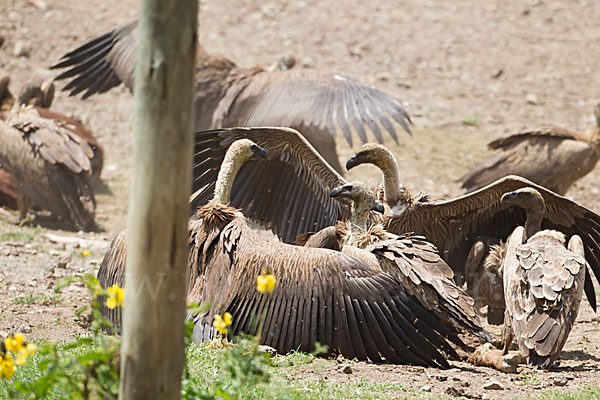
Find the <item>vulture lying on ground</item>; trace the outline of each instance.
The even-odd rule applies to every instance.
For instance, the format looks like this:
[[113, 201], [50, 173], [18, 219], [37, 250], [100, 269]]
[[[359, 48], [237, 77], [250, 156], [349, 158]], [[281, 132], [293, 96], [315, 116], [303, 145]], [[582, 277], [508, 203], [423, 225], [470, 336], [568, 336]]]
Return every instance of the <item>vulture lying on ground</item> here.
[[494, 181], [507, 175], [518, 175], [528, 179], [557, 193], [564, 195], [575, 181], [586, 175], [594, 169], [600, 157], [600, 104], [595, 107], [595, 114], [597, 126], [588, 132], [578, 132], [552, 126], [546, 126], [536, 130], [520, 133], [493, 141], [488, 144], [488, 148], [501, 151], [498, 154], [477, 166], [460, 178], [463, 188], [470, 192], [478, 189]]
[[[265, 315], [261, 341], [283, 353], [292, 350], [313, 351], [316, 342], [327, 345], [329, 353], [362, 360], [381, 361], [448, 368], [448, 364], [442, 353], [455, 357], [456, 353], [446, 340], [462, 343], [452, 329], [427, 310], [391, 276], [357, 259], [337, 251], [296, 246], [265, 239], [248, 227], [246, 219], [239, 211], [229, 205], [233, 182], [243, 163], [257, 156], [266, 157], [266, 152], [250, 140], [243, 139], [230, 142], [215, 183], [213, 198], [198, 210], [197, 219], [190, 224], [190, 242], [188, 300], [213, 305], [205, 314], [195, 315], [194, 339], [198, 342], [212, 338], [216, 333], [212, 325], [214, 315], [230, 312], [234, 319], [229, 331], [232, 336], [242, 333], [257, 334], [259, 324], [254, 317]], [[99, 271], [99, 278], [104, 287], [117, 283], [114, 278], [123, 276], [127, 237], [122, 233], [109, 249]], [[277, 278], [277, 286], [271, 294], [261, 294], [256, 289], [256, 278], [267, 268]], [[227, 130], [202, 133], [213, 137]]]
[[504, 287], [506, 303], [504, 338], [504, 351], [507, 352], [514, 336], [522, 355], [530, 365], [549, 368], [559, 356], [576, 319], [582, 297], [584, 279], [586, 268], [584, 244], [579, 236], [573, 235], [565, 248], [565, 235], [558, 231], [541, 228], [545, 212], [544, 199], [536, 189], [525, 188], [502, 195], [502, 203], [513, 204], [526, 210], [527, 215], [524, 227], [517, 227], [508, 241], [504, 266]]
[[[259, 67], [248, 69], [239, 68], [232, 62], [222, 57], [209, 55], [199, 44], [197, 58], [195, 100], [195, 131], [213, 128], [243, 126], [287, 126], [297, 128], [319, 152], [338, 172], [342, 173], [335, 146], [335, 137], [338, 130], [342, 131], [348, 143], [352, 145], [352, 130], [356, 131], [363, 143], [367, 141], [367, 130], [371, 131], [379, 142], [383, 142], [382, 127], [398, 142], [395, 126], [399, 125], [410, 133], [408, 126], [410, 118], [400, 103], [385, 93], [344, 76], [310, 69], [298, 69], [268, 72]], [[70, 68], [55, 79], [73, 79], [64, 88], [74, 95], [84, 91], [83, 98], [107, 91], [123, 82], [129, 89], [133, 89], [138, 29], [138, 23], [134, 22], [97, 38], [67, 54], [52, 68]]]
[[17, 184], [17, 201], [21, 219], [25, 219], [28, 210], [32, 207], [51, 211], [53, 215], [77, 229], [88, 229], [94, 227], [95, 201], [91, 183], [91, 164], [90, 159], [93, 155], [92, 149], [86, 142], [56, 121], [41, 117], [34, 107], [20, 105], [27, 104], [30, 91], [27, 87], [24, 92], [15, 103], [5, 120], [0, 120], [0, 164], [5, 171], [10, 174]]
[[[364, 163], [374, 164], [383, 171], [385, 200], [391, 211], [385, 219], [385, 229], [397, 234], [408, 232], [423, 235], [435, 245], [444, 259], [455, 270], [455, 276], [459, 284], [463, 283], [466, 263], [471, 248], [478, 242], [490, 238], [504, 241], [516, 227], [524, 224], [526, 215], [523, 209], [511, 207], [500, 200], [504, 193], [527, 187], [532, 187], [539, 191], [545, 202], [546, 211], [542, 223], [542, 228], [558, 230], [569, 238], [574, 235], [580, 236], [583, 241], [588, 263], [595, 276], [600, 279], [600, 216], [570, 200], [518, 176], [508, 176], [474, 192], [449, 200], [431, 201], [424, 195], [414, 196], [406, 186], [400, 184], [398, 164], [391, 152], [383, 146], [374, 144], [366, 144], [346, 162], [348, 169]], [[596, 311], [596, 296], [592, 280], [588, 272], [585, 283], [585, 292], [592, 308]]]
[[[237, 139], [246, 138], [269, 150], [268, 161], [259, 163], [251, 161], [243, 166], [233, 184], [231, 206], [241, 209], [246, 217], [272, 231], [285, 242], [294, 243], [298, 235], [311, 231], [315, 232], [351, 217], [351, 206], [347, 199], [329, 197], [331, 189], [348, 183], [328, 165], [301, 135], [291, 129], [275, 128], [239, 129], [223, 130], [215, 134], [196, 133], [195, 144], [194, 177], [192, 203], [197, 208], [211, 199], [219, 166], [230, 143]], [[395, 234], [413, 233], [424, 236], [437, 247], [442, 257], [455, 272], [455, 277], [462, 285], [467, 257], [473, 245], [484, 236], [505, 240], [516, 227], [524, 224], [525, 214], [522, 209], [512, 208], [500, 201], [504, 193], [528, 186], [536, 188], [544, 198], [547, 210], [542, 227], [559, 230], [569, 237], [575, 234], [582, 238], [586, 252], [586, 258], [596, 277], [600, 277], [600, 216], [568, 199], [516, 176], [507, 177], [473, 193], [445, 201], [429, 201], [426, 196], [413, 196], [405, 186], [400, 186], [397, 164], [388, 167], [371, 150], [379, 145], [369, 145], [349, 160], [348, 168], [366, 162], [373, 163], [378, 162], [383, 171], [385, 199], [392, 212], [384, 218], [384, 228]], [[585, 285], [586, 294], [592, 307], [596, 309], [596, 297], [591, 277], [587, 275]], [[389, 201], [399, 197], [395, 203]]]

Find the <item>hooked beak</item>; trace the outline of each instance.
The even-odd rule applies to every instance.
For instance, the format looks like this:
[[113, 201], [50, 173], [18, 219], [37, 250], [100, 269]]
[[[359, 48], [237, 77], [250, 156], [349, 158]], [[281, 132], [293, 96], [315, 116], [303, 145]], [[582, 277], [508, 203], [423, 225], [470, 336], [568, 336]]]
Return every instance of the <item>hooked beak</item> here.
[[508, 192], [502, 195], [501, 200], [501, 202], [509, 201], [509, 200], [513, 199], [517, 196], [517, 192], [513, 191], [514, 192]]
[[372, 210], [377, 212], [381, 214], [384, 214], [385, 210], [384, 205], [380, 202], [376, 200], [372, 208]]
[[338, 197], [344, 191], [342, 186], [338, 186], [340, 187], [333, 188], [330, 193], [330, 197], [335, 198], [333, 197]]
[[257, 156], [262, 159], [267, 160], [267, 151], [263, 148], [259, 146], [256, 147], [258, 148], [254, 151], [254, 155]]
[[354, 167], [360, 164], [360, 163], [356, 154], [354, 154], [347, 160], [346, 164], [346, 168], [348, 171]]

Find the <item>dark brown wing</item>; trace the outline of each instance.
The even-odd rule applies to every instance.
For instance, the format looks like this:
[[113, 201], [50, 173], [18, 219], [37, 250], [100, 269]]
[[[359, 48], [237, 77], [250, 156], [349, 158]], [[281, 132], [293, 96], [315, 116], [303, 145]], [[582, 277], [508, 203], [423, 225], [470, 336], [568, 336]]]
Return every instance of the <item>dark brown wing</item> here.
[[[405, 292], [395, 279], [353, 258], [331, 250], [300, 247], [264, 240], [247, 227], [243, 219], [238, 218], [225, 227], [210, 245], [198, 243], [204, 250], [199, 256], [212, 255], [205, 264], [204, 289], [197, 300], [213, 304], [210, 311], [195, 318], [194, 340], [199, 341], [208, 339], [215, 334], [211, 326], [214, 313], [230, 312], [234, 318], [229, 331], [232, 336], [242, 333], [257, 334], [259, 317], [265, 315], [261, 341], [283, 353], [293, 350], [313, 351], [316, 341], [327, 346], [330, 354], [340, 353], [346, 357], [377, 361], [384, 359], [389, 362], [449, 367], [439, 351], [453, 352], [443, 337], [454, 335], [432, 313], [424, 309], [416, 299]], [[256, 279], [264, 268], [269, 268], [279, 282], [273, 293], [264, 295], [256, 291]]]
[[547, 368], [556, 360], [567, 339], [577, 315], [581, 299], [586, 265], [583, 256], [583, 244], [576, 235], [571, 240], [568, 247], [579, 250], [579, 255], [566, 249], [561, 239], [554, 239], [552, 231], [541, 231], [531, 238], [524, 244], [520, 244], [518, 235], [523, 230], [517, 229], [509, 241], [505, 269], [508, 299], [507, 308], [511, 321], [511, 325], [522, 354], [527, 355], [528, 363]]
[[336, 74], [307, 69], [294, 69], [285, 71], [267, 72], [254, 76], [241, 92], [236, 91], [234, 98], [225, 99], [219, 113], [215, 114], [214, 126], [287, 126], [302, 130], [302, 134], [312, 141], [327, 133], [334, 137], [340, 129], [349, 144], [353, 144], [353, 131], [358, 135], [362, 143], [368, 142], [367, 131], [371, 132], [379, 143], [383, 142], [382, 128], [390, 134], [396, 143], [398, 139], [395, 128], [398, 124], [410, 134], [409, 126], [410, 118], [402, 106], [397, 100], [373, 87], [364, 85], [350, 78]]
[[493, 141], [488, 144], [489, 149], [498, 149], [502, 151], [477, 166], [459, 179], [463, 188], [470, 192], [478, 189], [496, 180], [508, 175], [519, 175], [550, 189], [560, 194], [564, 194], [575, 180], [581, 178], [593, 169], [598, 159], [594, 150], [587, 142], [578, 140], [583, 134], [556, 127], [546, 127], [538, 130], [521, 133]]
[[296, 245], [314, 248], [324, 248], [337, 251], [341, 251], [343, 244], [343, 237], [339, 234], [336, 226], [330, 226], [325, 228], [324, 228], [317, 232], [307, 232], [298, 236], [295, 243]]
[[17, 187], [15, 182], [12, 176], [8, 172], [1, 168], [0, 169], [0, 206], [5, 206], [13, 209], [17, 209]]
[[70, 68], [58, 76], [56, 80], [72, 78], [63, 90], [70, 90], [70, 95], [75, 95], [85, 90], [82, 99], [97, 93], [103, 93], [122, 83], [131, 90], [133, 90], [137, 44], [137, 21], [136, 21], [96, 38], [65, 55], [58, 64], [51, 67], [52, 69], [65, 68]]
[[443, 261], [435, 247], [421, 236], [408, 235], [381, 241], [365, 248], [376, 256], [383, 271], [393, 276], [400, 281], [409, 293], [415, 296], [426, 309], [434, 311], [440, 320], [453, 326], [459, 330], [464, 330], [482, 337], [485, 336], [475, 309], [473, 299], [455, 284], [453, 270]]
[[[500, 201], [502, 194], [524, 187], [533, 187], [541, 193], [546, 205], [546, 216], [543, 222], [543, 228], [557, 230], [564, 233], [569, 237], [579, 234], [585, 246], [587, 260], [596, 277], [600, 279], [600, 216], [570, 200], [518, 176], [508, 176], [475, 192], [450, 200], [435, 202], [417, 202], [412, 209], [406, 210], [403, 214], [389, 217], [386, 222], [386, 228], [391, 232], [398, 234], [409, 232], [423, 235], [435, 245], [444, 259], [454, 270], [457, 274], [464, 274], [464, 266], [469, 251], [475, 241], [480, 237], [507, 238], [517, 226], [525, 225], [525, 212], [521, 209], [508, 207]], [[588, 275], [585, 285], [586, 295], [592, 307], [596, 308], [596, 297], [592, 281]]]
[[336, 171], [332, 169], [305, 139], [295, 130], [283, 128], [233, 128], [195, 133], [193, 195], [191, 201], [193, 209], [207, 203], [213, 196], [215, 182], [224, 156], [230, 144], [238, 139], [247, 138], [266, 149], [268, 154], [268, 161], [249, 160], [245, 162], [238, 172], [232, 188], [231, 205], [242, 210], [245, 216], [277, 234], [284, 242], [293, 243], [299, 234], [309, 231], [317, 231], [349, 216], [349, 203], [330, 198], [330, 190], [346, 182]]

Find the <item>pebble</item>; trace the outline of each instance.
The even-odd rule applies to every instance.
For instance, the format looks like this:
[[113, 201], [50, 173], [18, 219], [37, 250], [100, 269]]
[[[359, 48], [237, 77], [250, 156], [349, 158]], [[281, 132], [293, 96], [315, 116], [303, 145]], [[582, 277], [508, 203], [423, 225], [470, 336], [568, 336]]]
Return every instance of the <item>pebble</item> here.
[[424, 392], [430, 392], [432, 391], [432, 387], [430, 385], [426, 385], [422, 387], [421, 388], [420, 390]]
[[349, 364], [342, 364], [338, 369], [342, 372], [346, 374], [352, 374], [353, 371]]
[[483, 385], [483, 389], [486, 390], [504, 390], [504, 389], [503, 385], [499, 382], [495, 380], [492, 380]]
[[29, 56], [30, 50], [30, 48], [25, 42], [21, 41], [17, 41], [13, 49], [13, 56], [18, 57], [25, 57]]
[[557, 386], [562, 387], [567, 385], [568, 381], [568, 379], [563, 377], [564, 378], [556, 378], [553, 382], [554, 385]]
[[538, 100], [536, 96], [534, 94], [530, 93], [528, 94], [527, 94], [525, 99], [529, 104], [536, 105], [538, 104]]

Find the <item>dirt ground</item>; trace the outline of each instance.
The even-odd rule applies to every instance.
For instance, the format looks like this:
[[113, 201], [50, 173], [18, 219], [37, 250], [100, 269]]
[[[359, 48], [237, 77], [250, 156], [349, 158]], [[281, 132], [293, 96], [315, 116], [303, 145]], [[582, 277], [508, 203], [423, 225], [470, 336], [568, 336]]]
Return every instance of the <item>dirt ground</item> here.
[[[259, 1], [255, 0], [220, 1], [201, 1], [200, 39], [207, 50], [227, 56], [241, 66], [268, 65], [282, 55], [293, 54], [302, 65], [344, 74], [374, 85], [403, 101], [413, 120], [414, 136], [401, 135], [398, 145], [390, 144], [399, 159], [403, 180], [417, 190], [425, 190], [440, 198], [462, 193], [455, 180], [475, 164], [490, 155], [484, 144], [503, 135], [545, 123], [583, 130], [593, 127], [592, 108], [600, 99], [596, 85], [599, 81], [600, 3], [594, 0], [476, 1], [407, 0], [400, 2], [381, 0], [347, 0], [342, 3], [332, 0]], [[125, 226], [132, 150], [131, 135], [132, 96], [121, 87], [83, 101], [58, 92], [52, 109], [77, 116], [90, 127], [105, 148], [104, 185], [97, 190], [97, 221], [104, 231], [97, 233], [68, 232], [47, 227], [19, 227], [9, 222], [15, 215], [0, 211], [0, 334], [19, 330], [35, 338], [65, 340], [84, 332], [74, 312], [87, 301], [84, 287], [74, 283], [56, 295], [52, 288], [63, 277], [95, 272], [111, 237]], [[458, 396], [481, 398], [517, 397], [549, 390], [577, 391], [586, 386], [596, 386], [600, 364], [600, 318], [584, 303], [577, 323], [566, 346], [558, 370], [550, 372], [527, 371], [513, 377], [458, 362], [451, 371], [387, 365], [352, 364], [353, 374], [343, 374], [332, 368], [307, 372], [307, 379], [352, 380], [360, 379], [401, 383], [407, 387]], [[0, 71], [11, 73], [13, 91], [28, 81], [40, 81], [57, 73], [47, 69], [69, 50], [138, 16], [138, 1], [128, 0], [80, 1], [76, 0], [0, 0], [0, 35], [5, 40], [0, 49]], [[572, 187], [568, 196], [599, 213], [600, 167]], [[350, 177], [375, 182], [380, 178], [373, 167], [356, 168]], [[503, 391], [485, 391], [482, 385], [495, 378], [505, 387]], [[344, 160], [353, 150], [339, 139], [339, 152]]]

